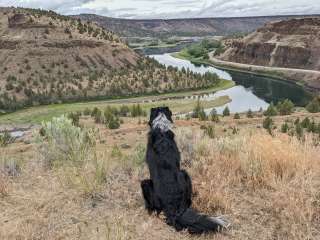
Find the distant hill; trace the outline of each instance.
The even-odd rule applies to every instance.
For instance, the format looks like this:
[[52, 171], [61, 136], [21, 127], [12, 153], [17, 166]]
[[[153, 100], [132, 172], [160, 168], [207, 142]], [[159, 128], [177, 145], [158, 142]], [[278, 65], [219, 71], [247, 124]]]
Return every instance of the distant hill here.
[[51, 11], [45, 11], [32, 9], [10, 8], [0, 8], [0, 111], [11, 111], [28, 106], [73, 101], [92, 100], [146, 93], [199, 88], [213, 85], [217, 79], [216, 76], [203, 77], [193, 73], [181, 72], [173, 68], [168, 69], [154, 60], [142, 56], [136, 53], [120, 40], [118, 36], [106, 28], [102, 28], [94, 23], [90, 23], [57, 14]]
[[320, 70], [320, 17], [314, 17], [310, 18], [299, 18], [269, 23], [243, 38], [232, 40], [226, 42], [227, 47], [226, 51], [218, 58], [228, 61], [250, 64], [276, 67], [295, 68], [314, 70]]
[[179, 36], [183, 37], [216, 35], [221, 36], [243, 33], [248, 33], [253, 31], [262, 26], [267, 22], [290, 19], [298, 16], [273, 16], [251, 17], [218, 18], [181, 19], [161, 20], [162, 19], [146, 20], [135, 20], [111, 18], [97, 15], [87, 14], [81, 14], [73, 17], [81, 19], [85, 21], [92, 21], [97, 23], [104, 28], [109, 29], [120, 35], [122, 37], [158, 37]]

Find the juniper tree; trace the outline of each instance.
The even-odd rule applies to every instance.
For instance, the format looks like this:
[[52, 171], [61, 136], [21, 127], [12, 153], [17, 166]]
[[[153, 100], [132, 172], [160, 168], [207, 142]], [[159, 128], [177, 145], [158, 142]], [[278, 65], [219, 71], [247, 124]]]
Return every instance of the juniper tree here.
[[230, 111], [227, 105], [223, 111], [223, 116], [230, 116]]

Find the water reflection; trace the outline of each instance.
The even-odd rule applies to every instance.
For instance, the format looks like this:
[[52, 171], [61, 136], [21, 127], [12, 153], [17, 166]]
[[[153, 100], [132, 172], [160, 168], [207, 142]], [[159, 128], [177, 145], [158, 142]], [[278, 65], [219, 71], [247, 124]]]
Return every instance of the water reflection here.
[[[270, 102], [276, 102], [287, 98], [294, 102], [295, 104], [300, 106], [305, 105], [307, 101], [309, 101], [311, 96], [301, 87], [297, 85], [278, 80], [268, 77], [263, 77], [252, 74], [232, 71], [224, 71], [211, 66], [196, 65], [187, 60], [184, 60], [172, 57], [169, 53], [159, 55], [150, 55], [164, 65], [169, 66], [177, 67], [180, 69], [185, 68], [189, 68], [191, 71], [203, 74], [208, 71], [216, 74], [223, 79], [232, 80], [236, 83], [236, 86], [226, 90], [222, 90], [211, 94], [207, 94], [200, 96], [200, 100], [211, 100], [221, 96], [228, 95], [232, 101], [224, 106], [216, 108], [218, 113], [222, 112], [226, 105], [229, 107], [231, 112], [244, 112], [250, 109], [253, 111], [263, 110], [267, 108]], [[207, 113], [211, 111], [211, 109], [206, 109]]]

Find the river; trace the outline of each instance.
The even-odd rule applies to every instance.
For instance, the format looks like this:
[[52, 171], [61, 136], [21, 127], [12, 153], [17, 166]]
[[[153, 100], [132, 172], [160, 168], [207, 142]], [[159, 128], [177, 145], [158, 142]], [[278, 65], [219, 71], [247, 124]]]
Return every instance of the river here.
[[[205, 65], [198, 66], [187, 60], [184, 60], [173, 57], [169, 52], [164, 54], [156, 55], [149, 55], [159, 62], [167, 66], [172, 66], [181, 69], [184, 67], [185, 69], [189, 68], [191, 71], [203, 74], [208, 71], [215, 73], [220, 77], [227, 80], [232, 80], [237, 84], [233, 87], [225, 90], [218, 91], [214, 93], [201, 95], [200, 99], [204, 101], [211, 100], [221, 96], [228, 95], [232, 101], [226, 105], [216, 108], [217, 112], [220, 114], [227, 105], [232, 113], [239, 112], [239, 113], [248, 111], [250, 109], [253, 111], [257, 111], [261, 109], [265, 110], [271, 102], [277, 103], [279, 100], [290, 99], [296, 106], [304, 106], [310, 99], [310, 94], [301, 87], [293, 83], [288, 82], [268, 77], [265, 77], [253, 74], [234, 71], [229, 71], [221, 70], [211, 66]], [[211, 111], [211, 109], [206, 109], [207, 113]]]

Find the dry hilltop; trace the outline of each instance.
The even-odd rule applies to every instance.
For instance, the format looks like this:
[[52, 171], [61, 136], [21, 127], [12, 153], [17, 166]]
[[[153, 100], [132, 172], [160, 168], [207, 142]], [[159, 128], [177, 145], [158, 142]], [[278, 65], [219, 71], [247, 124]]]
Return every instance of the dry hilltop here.
[[51, 11], [45, 11], [32, 9], [10, 8], [0, 8], [0, 111], [13, 111], [21, 107], [70, 101], [89, 100], [115, 97], [146, 93], [200, 88], [214, 85], [218, 79], [216, 75], [211, 74], [205, 77], [187, 71], [181, 72], [174, 68], [167, 68], [153, 60], [139, 55], [122, 42], [117, 35], [90, 22], [86, 22], [57, 14]]

